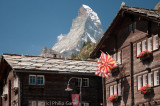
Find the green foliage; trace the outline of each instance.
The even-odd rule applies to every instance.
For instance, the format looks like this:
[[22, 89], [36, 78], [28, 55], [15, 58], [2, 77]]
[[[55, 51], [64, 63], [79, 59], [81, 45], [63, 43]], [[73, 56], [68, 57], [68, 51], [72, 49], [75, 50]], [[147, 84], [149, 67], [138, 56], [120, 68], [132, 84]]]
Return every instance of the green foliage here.
[[97, 44], [95, 43], [91, 43], [91, 41], [86, 41], [88, 42], [84, 42], [82, 46], [79, 54], [72, 53], [71, 58], [76, 59], [90, 60], [93, 60], [89, 58], [91, 52], [93, 51]]

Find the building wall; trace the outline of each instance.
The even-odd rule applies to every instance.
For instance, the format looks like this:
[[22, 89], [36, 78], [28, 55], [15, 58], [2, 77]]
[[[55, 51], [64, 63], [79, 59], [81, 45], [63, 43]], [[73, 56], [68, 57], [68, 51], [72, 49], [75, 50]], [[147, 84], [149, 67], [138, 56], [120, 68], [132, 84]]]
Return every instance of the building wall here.
[[[3, 86], [5, 86], [5, 84], [8, 88], [8, 90], [6, 91], [8, 91], [6, 99], [4, 98], [2, 98], [2, 106], [17, 106], [14, 104], [18, 104], [18, 94], [19, 93], [15, 92], [14, 88], [14, 84], [15, 74], [14, 76], [13, 71], [10, 71], [6, 69], [5, 71], [6, 71], [5, 75], [3, 76], [6, 76], [6, 80], [5, 78]], [[4, 87], [2, 88], [4, 91]], [[2, 92], [1, 97], [3, 94]]]
[[[128, 27], [131, 23], [135, 22], [130, 19], [130, 17], [127, 17], [123, 16], [125, 17], [122, 21], [119, 21], [119, 25], [114, 29], [118, 29], [113, 31], [112, 32], [110, 38], [107, 39], [104, 44], [109, 46], [110, 47], [105, 46], [107, 47], [102, 51], [106, 51], [111, 54], [111, 55], [115, 53], [114, 51], [113, 53], [114, 48], [118, 48], [117, 49], [116, 52], [121, 50], [122, 52], [122, 67], [119, 72], [117, 76], [112, 77], [106, 80], [106, 105], [108, 106], [112, 106], [112, 105], [116, 106], [118, 105], [123, 106], [128, 105], [130, 106], [133, 101], [135, 105], [154, 105], [159, 103], [160, 97], [159, 95], [160, 91], [160, 86], [153, 87], [154, 93], [147, 97], [143, 97], [145, 96], [139, 92], [137, 88], [137, 77], [138, 75], [142, 75], [145, 73], [149, 73], [149, 71], [145, 68], [150, 68], [152, 73], [155, 69], [159, 71], [160, 65], [159, 66], [160, 60], [160, 50], [153, 51], [153, 60], [146, 64], [142, 63], [138, 57], [137, 59], [137, 42], [139, 42], [145, 39], [147, 39], [148, 35], [148, 21], [142, 18], [141, 19], [137, 18], [133, 19], [136, 21], [136, 28], [133, 32], [128, 32]], [[108, 100], [109, 96], [109, 87], [112, 85], [117, 84], [118, 80], [122, 81], [122, 95], [120, 98], [119, 102], [113, 103]], [[149, 32], [153, 35], [160, 34], [160, 27], [157, 23], [151, 22], [151, 29]], [[117, 47], [115, 45], [109, 44], [108, 43], [113, 40], [113, 44], [116, 40], [114, 39], [116, 35], [117, 39]], [[133, 76], [133, 82], [135, 82], [131, 84], [131, 79]], [[133, 60], [131, 62], [131, 56], [132, 56], [133, 56]], [[130, 45], [133, 45], [133, 50], [130, 49], [132, 49]], [[132, 67], [133, 65], [133, 71], [132, 69], [131, 65]], [[160, 42], [160, 38], [158, 38], [159, 40]], [[131, 55], [132, 51], [133, 55]], [[130, 72], [134, 71], [133, 72], [133, 73]], [[133, 90], [130, 89], [133, 88]]]
[[[22, 89], [21, 90], [22, 93], [21, 98], [21, 105], [24, 106], [28, 106], [29, 101], [31, 100], [42, 101], [46, 101], [47, 106], [58, 105], [58, 103], [62, 105], [66, 103], [71, 103], [71, 94], [77, 94], [79, 93], [79, 89], [75, 84], [76, 79], [72, 79], [70, 83], [71, 88], [73, 88], [73, 91], [71, 92], [66, 92], [65, 89], [66, 89], [68, 80], [72, 77], [78, 77], [89, 78], [89, 87], [82, 87], [82, 100], [83, 102], [87, 102], [91, 105], [89, 106], [99, 106], [102, 101], [102, 83], [101, 78], [97, 77], [98, 76], [76, 75], [65, 75], [47, 74], [29, 73], [19, 73], [20, 78], [21, 82]], [[30, 74], [37, 75], [44, 75], [45, 77], [45, 85], [29, 85], [29, 76]]]

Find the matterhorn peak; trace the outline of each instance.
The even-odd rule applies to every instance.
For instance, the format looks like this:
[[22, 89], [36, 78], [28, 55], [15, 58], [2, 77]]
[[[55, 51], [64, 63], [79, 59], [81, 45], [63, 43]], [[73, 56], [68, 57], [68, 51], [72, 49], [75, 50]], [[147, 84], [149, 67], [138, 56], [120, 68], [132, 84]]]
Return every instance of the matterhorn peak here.
[[72, 26], [69, 33], [64, 36], [64, 34], [62, 34], [59, 36], [58, 37], [58, 41], [52, 48], [52, 50], [54, 50], [60, 53], [62, 53], [68, 56], [69, 56], [73, 53], [79, 53], [81, 47], [84, 42], [91, 41], [92, 43], [96, 43], [97, 40], [99, 40], [103, 33], [102, 26], [99, 18], [96, 12], [95, 12], [88, 6], [83, 4], [79, 10], [78, 12], [78, 16], [73, 20], [72, 25]]

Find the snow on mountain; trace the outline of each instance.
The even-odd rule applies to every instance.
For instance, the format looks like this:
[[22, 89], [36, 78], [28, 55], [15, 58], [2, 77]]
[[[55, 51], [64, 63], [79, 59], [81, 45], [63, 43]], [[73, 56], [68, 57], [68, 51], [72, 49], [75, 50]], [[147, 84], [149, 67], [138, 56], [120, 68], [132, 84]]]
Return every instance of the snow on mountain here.
[[69, 56], [73, 53], [79, 53], [80, 51], [80, 49], [83, 43], [88, 41], [89, 40], [94, 43], [101, 37], [103, 33], [102, 26], [100, 20], [98, 16], [90, 7], [86, 5], [81, 5], [83, 6], [79, 9], [78, 16], [73, 20], [72, 25], [72, 26], [69, 33], [66, 35], [65, 36], [62, 34], [58, 36], [58, 41], [52, 48], [52, 50], [54, 50], [60, 53], [62, 53]]
[[64, 39], [62, 38], [66, 35], [60, 34], [57, 38], [58, 42], [59, 41], [62, 39]]

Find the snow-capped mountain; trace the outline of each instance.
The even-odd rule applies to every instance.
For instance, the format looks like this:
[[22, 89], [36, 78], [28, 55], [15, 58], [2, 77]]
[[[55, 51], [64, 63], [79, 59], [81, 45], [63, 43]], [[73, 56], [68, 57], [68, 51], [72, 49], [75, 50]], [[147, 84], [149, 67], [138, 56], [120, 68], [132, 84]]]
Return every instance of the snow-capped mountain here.
[[101, 37], [103, 33], [102, 26], [100, 20], [98, 16], [90, 7], [86, 5], [81, 5], [83, 6], [79, 9], [78, 15], [74, 21], [73, 19], [72, 26], [69, 33], [65, 35], [63, 34], [62, 34], [57, 37], [58, 41], [52, 48], [52, 50], [54, 50], [60, 53], [62, 53], [69, 56], [73, 53], [79, 53], [80, 51], [80, 49], [83, 43], [88, 41], [89, 40], [94, 43]]

